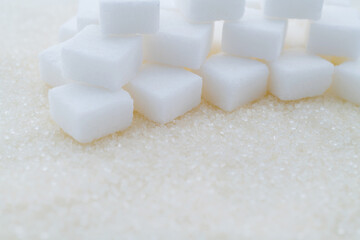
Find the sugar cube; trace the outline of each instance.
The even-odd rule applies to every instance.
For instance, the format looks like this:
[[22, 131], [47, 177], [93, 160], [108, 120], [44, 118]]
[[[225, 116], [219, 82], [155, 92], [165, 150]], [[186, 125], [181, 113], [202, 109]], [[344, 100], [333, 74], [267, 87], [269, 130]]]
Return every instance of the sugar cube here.
[[195, 74], [180, 68], [167, 67], [158, 65], [145, 64], [137, 76], [126, 87], [126, 88], [134, 99], [135, 110], [139, 112], [151, 120], [162, 124], [167, 123], [184, 114], [199, 105], [201, 101], [202, 78]]
[[336, 94], [340, 97], [356, 104], [360, 104], [360, 62], [347, 62], [335, 67], [335, 69], [333, 89]]
[[245, 0], [178, 0], [177, 3], [180, 11], [184, 16], [188, 20], [192, 22], [211, 22], [219, 20], [236, 20], [241, 18], [244, 12], [245, 4]]
[[126, 34], [149, 34], [156, 33], [159, 28], [159, 16], [160, 4], [159, 0], [136, 0], [128, 1], [120, 0], [100, 0], [100, 22], [101, 28], [103, 33], [107, 35]]
[[164, 64], [176, 67], [186, 67], [192, 69], [199, 69], [205, 60], [210, 51], [213, 32], [213, 24], [192, 24], [185, 21], [177, 12], [173, 11], [161, 10], [160, 15], [161, 16], [159, 32], [153, 35], [146, 35], [144, 38], [144, 58], [151, 63], [157, 63]]
[[308, 44], [308, 51], [309, 51], [315, 54], [342, 57], [346, 57], [352, 59], [357, 59], [360, 55], [360, 20], [358, 17], [358, 13], [355, 9], [337, 6], [325, 6], [324, 11], [323, 18], [320, 20], [311, 24], [310, 28]]
[[271, 61], [277, 59], [282, 52], [286, 30], [287, 21], [267, 19], [263, 17], [261, 11], [253, 9], [247, 9], [243, 20], [237, 21], [225, 22], [223, 29], [222, 50], [226, 53], [243, 57], [252, 57]]
[[77, 26], [79, 32], [87, 26], [90, 25], [98, 24], [99, 22], [99, 0], [79, 0], [77, 18]]
[[58, 45], [53, 46], [43, 51], [39, 54], [39, 58], [40, 72], [41, 79], [51, 86], [53, 87], [62, 85], [70, 82], [71, 81], [64, 77], [62, 65], [61, 56], [62, 44], [58, 44]]
[[77, 28], [77, 21], [76, 17], [73, 17], [66, 22], [60, 27], [58, 35], [59, 42], [63, 42], [75, 36], [78, 31]]
[[324, 0], [265, 0], [264, 12], [266, 16], [270, 17], [283, 18], [309, 19], [313, 20], [317, 20], [321, 18], [322, 9]]
[[223, 54], [219, 54], [213, 56], [207, 60], [200, 70], [200, 74], [203, 78], [203, 95], [206, 100], [226, 111], [232, 111], [243, 105], [258, 99], [265, 95], [267, 88], [267, 84], [269, 73], [267, 65], [258, 61], [249, 59], [240, 58]]
[[142, 63], [142, 39], [140, 36], [117, 38], [103, 37], [98, 26], [92, 25], [87, 27], [73, 38], [64, 43], [62, 51], [62, 57], [64, 73], [66, 77], [75, 81], [84, 82], [97, 86], [104, 87], [109, 89], [118, 90], [135, 76]]
[[70, 84], [51, 89], [49, 92], [49, 102], [51, 115], [54, 121], [58, 123], [65, 132], [81, 143], [88, 143], [105, 136], [125, 129], [131, 125], [133, 114], [133, 101], [129, 94], [123, 90], [112, 92], [105, 89], [93, 87], [77, 83]]
[[317, 56], [309, 54], [296, 50], [288, 50], [279, 59], [270, 63], [270, 92], [282, 100], [296, 100], [304, 98], [318, 96], [324, 93], [330, 86], [332, 82], [332, 77], [334, 70], [333, 64]]

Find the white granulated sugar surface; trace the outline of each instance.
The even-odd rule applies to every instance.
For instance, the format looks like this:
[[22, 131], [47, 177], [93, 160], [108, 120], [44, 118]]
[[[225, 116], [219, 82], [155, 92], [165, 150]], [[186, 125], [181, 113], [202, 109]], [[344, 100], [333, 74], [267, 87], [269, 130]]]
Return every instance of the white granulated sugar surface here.
[[68, 0], [51, 1], [47, 0], [1, 0], [0, 5], [0, 27], [2, 34], [0, 41], [0, 239], [49, 239], [53, 240], [76, 239], [242, 239], [277, 240], [315, 240], [360, 239], [360, 107], [333, 97], [329, 92], [326, 96], [294, 102], [282, 102], [272, 96], [268, 96], [259, 101], [230, 113], [226, 113], [204, 102], [200, 106], [184, 116], [166, 125], [158, 125], [135, 113], [134, 124], [125, 132], [112, 135], [88, 145], [81, 145], [68, 136], [51, 120], [47, 98], [48, 87], [39, 78], [38, 53], [56, 43], [58, 27], [76, 13], [76, 2]]

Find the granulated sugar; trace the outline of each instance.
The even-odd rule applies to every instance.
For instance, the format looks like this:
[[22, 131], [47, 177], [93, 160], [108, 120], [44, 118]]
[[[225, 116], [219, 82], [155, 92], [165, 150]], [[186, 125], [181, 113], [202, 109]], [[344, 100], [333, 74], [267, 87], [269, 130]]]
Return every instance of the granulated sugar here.
[[309, 240], [360, 239], [360, 107], [334, 97], [329, 93], [322, 97], [293, 102], [282, 102], [270, 95], [255, 103], [240, 108], [232, 113], [226, 113], [203, 102], [200, 106], [184, 116], [166, 125], [157, 125], [135, 113], [133, 125], [123, 133], [115, 134], [88, 145], [81, 145], [65, 134], [50, 118], [47, 97], [48, 87], [40, 80], [38, 66], [38, 52], [56, 43], [58, 29], [63, 23], [76, 13], [76, 2], [68, 0], [55, 1], [41, 0], [2, 0], [0, 4], [0, 27], [2, 34], [0, 43], [0, 239], [208, 239], [304, 239]]

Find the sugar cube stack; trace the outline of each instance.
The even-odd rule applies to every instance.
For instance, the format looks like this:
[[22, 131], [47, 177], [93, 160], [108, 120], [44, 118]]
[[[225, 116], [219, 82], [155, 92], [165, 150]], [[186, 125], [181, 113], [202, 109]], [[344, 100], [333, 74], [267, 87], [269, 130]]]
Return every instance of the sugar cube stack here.
[[230, 112], [261, 98], [269, 92], [285, 102], [323, 95], [332, 85], [333, 92], [341, 98], [360, 105], [360, 62], [360, 23], [359, 12], [352, 8], [348, 0], [141, 0], [79, 0], [78, 14], [60, 27], [58, 38], [60, 43], [41, 52], [39, 56], [40, 76], [52, 88], [49, 92], [50, 113], [54, 121], [69, 135], [79, 142], [88, 143], [118, 131], [123, 131], [131, 125], [134, 110], [157, 124], [169, 123], [198, 106], [203, 99], [226, 112]]

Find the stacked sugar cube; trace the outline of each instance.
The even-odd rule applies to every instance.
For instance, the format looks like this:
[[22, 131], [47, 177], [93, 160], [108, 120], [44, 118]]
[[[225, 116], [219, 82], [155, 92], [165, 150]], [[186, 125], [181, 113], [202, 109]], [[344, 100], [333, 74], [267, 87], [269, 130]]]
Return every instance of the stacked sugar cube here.
[[[59, 44], [40, 53], [40, 69], [43, 80], [53, 87], [49, 92], [50, 114], [64, 131], [80, 142], [87, 143], [112, 133], [126, 129], [131, 125], [134, 110], [151, 120], [160, 123], [168, 123], [199, 105], [202, 97], [214, 105], [226, 111], [232, 111], [265, 95], [268, 91], [282, 100], [294, 100], [321, 95], [332, 85], [338, 96], [360, 105], [360, 68], [356, 61], [360, 56], [360, 21], [358, 12], [350, 6], [350, 2], [338, 0], [246, 0], [169, 0], [80, 0], [78, 13], [59, 29]], [[348, 61], [336, 67], [327, 59], [344, 59]]]

